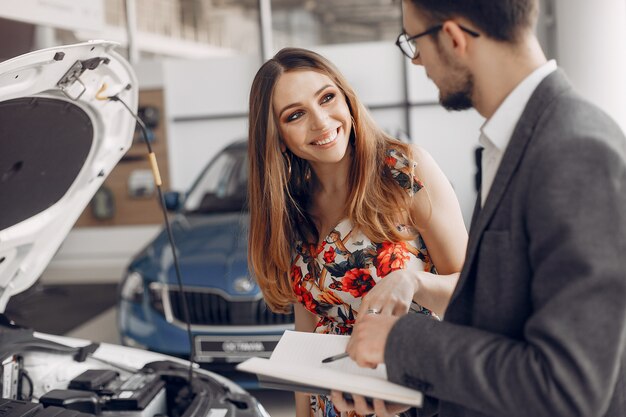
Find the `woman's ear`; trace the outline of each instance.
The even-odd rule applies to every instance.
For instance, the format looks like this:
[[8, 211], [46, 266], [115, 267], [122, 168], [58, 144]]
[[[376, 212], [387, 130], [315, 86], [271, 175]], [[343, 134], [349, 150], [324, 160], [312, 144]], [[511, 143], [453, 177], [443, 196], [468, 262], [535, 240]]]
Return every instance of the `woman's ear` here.
[[279, 147], [281, 152], [284, 153], [287, 151], [287, 148], [285, 144], [281, 139], [279, 142]]

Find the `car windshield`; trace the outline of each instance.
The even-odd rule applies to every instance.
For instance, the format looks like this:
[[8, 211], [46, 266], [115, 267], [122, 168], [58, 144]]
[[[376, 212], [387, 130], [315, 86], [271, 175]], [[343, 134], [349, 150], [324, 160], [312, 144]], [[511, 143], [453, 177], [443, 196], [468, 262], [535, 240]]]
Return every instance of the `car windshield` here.
[[231, 148], [223, 151], [214, 158], [201, 174], [186, 198], [184, 206], [185, 211], [189, 213], [208, 213], [239, 212], [247, 209], [246, 201], [247, 197], [247, 181], [248, 177], [247, 166], [247, 157], [245, 148]]

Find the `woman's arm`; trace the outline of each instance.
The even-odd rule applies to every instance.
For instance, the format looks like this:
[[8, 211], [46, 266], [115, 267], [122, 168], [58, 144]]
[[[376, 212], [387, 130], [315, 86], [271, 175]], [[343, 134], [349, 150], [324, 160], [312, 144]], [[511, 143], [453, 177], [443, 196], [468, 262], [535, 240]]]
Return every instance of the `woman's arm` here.
[[466, 255], [468, 236], [457, 197], [449, 181], [432, 157], [428, 152], [417, 146], [413, 146], [413, 157], [417, 163], [416, 176], [424, 183], [424, 188], [415, 195], [411, 213], [416, 227], [424, 241], [431, 259], [436, 268], [439, 275], [418, 271], [415, 277], [416, 281], [414, 301], [430, 309], [442, 317], [458, 280]]
[[457, 273], [461, 271], [466, 253], [468, 236], [457, 197], [449, 181], [430, 154], [418, 146], [413, 146], [414, 158], [417, 162], [416, 175], [424, 184], [424, 189], [420, 190], [414, 197], [411, 212], [416, 227], [425, 242], [432, 261], [436, 267], [439, 274], [446, 275]]
[[[295, 327], [295, 331], [313, 332], [318, 321], [318, 317], [307, 310], [301, 304], [297, 303], [293, 305], [294, 309]], [[310, 402], [310, 394], [295, 392], [296, 417], [309, 417], [311, 413]]]
[[449, 302], [459, 277], [464, 261], [467, 248], [468, 236], [457, 197], [449, 181], [432, 157], [428, 152], [415, 145], [413, 149], [415, 159], [417, 163], [416, 175], [424, 183], [424, 189], [417, 193], [412, 209], [412, 214], [415, 224], [425, 243], [432, 261], [440, 275], [435, 275], [422, 271], [418, 272], [416, 290], [414, 299], [417, 303], [430, 309], [442, 317]]
[[414, 229], [418, 230], [425, 243], [432, 262], [437, 269], [439, 275], [413, 269], [399, 270], [392, 272], [376, 285], [363, 299], [360, 310], [365, 311], [369, 308], [374, 308], [384, 314], [403, 315], [409, 310], [411, 300], [406, 294], [413, 294], [412, 300], [442, 317], [458, 280], [465, 257], [468, 237], [457, 198], [450, 183], [432, 157], [422, 148], [413, 146], [413, 158], [417, 163], [416, 176], [424, 183], [424, 188], [417, 192], [412, 199], [411, 214]]

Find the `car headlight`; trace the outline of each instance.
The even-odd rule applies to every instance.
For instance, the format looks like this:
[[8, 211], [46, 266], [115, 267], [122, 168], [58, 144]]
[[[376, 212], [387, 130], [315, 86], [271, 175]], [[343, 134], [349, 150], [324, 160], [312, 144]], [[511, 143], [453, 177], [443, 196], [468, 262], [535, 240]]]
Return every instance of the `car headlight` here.
[[129, 273], [124, 282], [121, 289], [121, 298], [124, 300], [139, 304], [143, 301], [144, 289], [143, 278], [141, 274], [136, 272]]
[[166, 296], [166, 291], [164, 286], [158, 283], [150, 283], [149, 290], [150, 304], [153, 309], [161, 314], [165, 317], [165, 311], [163, 301], [164, 296]]

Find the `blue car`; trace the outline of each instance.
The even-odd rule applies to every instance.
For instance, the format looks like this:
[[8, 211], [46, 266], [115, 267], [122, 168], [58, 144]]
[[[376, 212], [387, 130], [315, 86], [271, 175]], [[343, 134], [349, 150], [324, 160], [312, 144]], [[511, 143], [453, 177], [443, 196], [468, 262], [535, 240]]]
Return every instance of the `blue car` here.
[[293, 328], [293, 315], [277, 314], [269, 310], [256, 283], [249, 273], [247, 262], [247, 239], [248, 217], [246, 205], [247, 181], [247, 141], [240, 141], [227, 146], [208, 164], [186, 194], [166, 193], [167, 208], [175, 213], [171, 225], [180, 265], [183, 288], [182, 295], [178, 287], [172, 253], [165, 228], [139, 253], [134, 257], [120, 286], [118, 325], [123, 344], [181, 357], [188, 357], [190, 352], [183, 305], [183, 296], [187, 303], [195, 350], [195, 360], [204, 368], [226, 374], [244, 385], [252, 386], [256, 381], [234, 371], [236, 364], [252, 356], [269, 357], [284, 330]]

